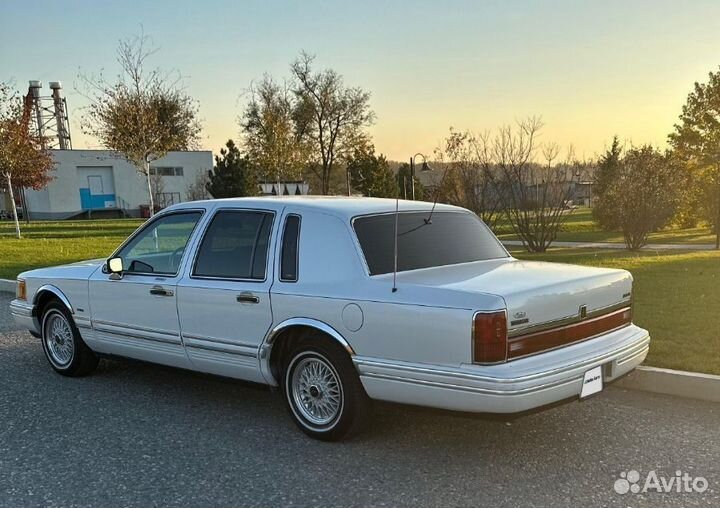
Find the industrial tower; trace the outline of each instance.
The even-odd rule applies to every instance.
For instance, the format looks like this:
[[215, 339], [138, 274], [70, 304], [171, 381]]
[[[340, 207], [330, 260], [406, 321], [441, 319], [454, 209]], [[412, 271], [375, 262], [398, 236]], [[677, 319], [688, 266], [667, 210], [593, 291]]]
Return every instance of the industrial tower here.
[[51, 95], [47, 96], [41, 95], [42, 81], [29, 81], [28, 93], [24, 98], [25, 110], [29, 117], [31, 131], [41, 139], [45, 148], [68, 150], [72, 149], [67, 103], [62, 93], [62, 86], [60, 82], [50, 82]]

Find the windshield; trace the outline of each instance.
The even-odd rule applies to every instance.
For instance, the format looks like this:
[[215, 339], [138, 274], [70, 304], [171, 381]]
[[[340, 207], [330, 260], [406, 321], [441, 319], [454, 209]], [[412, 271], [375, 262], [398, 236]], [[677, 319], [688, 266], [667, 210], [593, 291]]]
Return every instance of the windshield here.
[[[508, 257], [507, 253], [500, 243], [483, 222], [473, 214], [465, 212], [435, 212], [432, 217], [432, 222], [427, 225], [428, 212], [403, 212], [398, 215], [398, 271], [403, 271], [483, 260]], [[375, 275], [394, 272], [394, 246], [395, 214], [387, 214], [359, 217], [354, 220], [353, 225], [367, 263], [371, 275]]]

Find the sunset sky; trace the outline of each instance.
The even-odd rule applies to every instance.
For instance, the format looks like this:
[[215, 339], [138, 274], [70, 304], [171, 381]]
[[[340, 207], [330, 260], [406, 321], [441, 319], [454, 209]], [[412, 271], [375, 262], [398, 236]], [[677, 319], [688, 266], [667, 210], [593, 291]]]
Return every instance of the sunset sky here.
[[319, 67], [332, 67], [344, 76], [347, 84], [360, 86], [372, 92], [371, 104], [378, 117], [372, 131], [377, 149], [392, 159], [404, 160], [416, 152], [431, 153], [451, 127], [483, 131], [528, 115], [541, 115], [546, 125], [542, 140], [574, 145], [577, 155], [592, 157], [607, 145], [614, 133], [631, 142], [663, 145], [693, 84], [720, 66], [720, 2], [714, 1], [393, 1], [254, 1], [226, 0], [138, 2], [3, 0], [0, 18], [0, 80], [11, 80], [25, 93], [29, 79], [64, 82], [70, 110], [74, 148], [98, 147], [95, 140], [83, 136], [78, 125], [84, 100], [74, 89], [79, 72], [115, 72], [116, 41], [139, 32], [141, 24], [160, 49], [152, 63], [164, 68], [176, 68], [185, 76], [188, 92], [200, 101], [204, 148], [217, 151], [228, 138], [239, 138], [237, 119], [244, 102], [243, 91], [266, 72], [278, 77], [287, 76], [290, 63], [301, 49], [316, 54]]

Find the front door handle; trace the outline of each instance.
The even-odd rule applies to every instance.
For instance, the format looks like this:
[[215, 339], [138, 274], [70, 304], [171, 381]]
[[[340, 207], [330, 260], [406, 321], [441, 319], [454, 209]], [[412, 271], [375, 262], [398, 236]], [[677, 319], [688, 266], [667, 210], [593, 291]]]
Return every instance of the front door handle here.
[[161, 286], [153, 286], [149, 291], [149, 293], [153, 295], [164, 296], [173, 296], [174, 292], [166, 289]]
[[249, 303], [258, 304], [260, 300], [259, 297], [256, 296], [251, 293], [242, 293], [236, 297], [236, 301], [240, 303]]

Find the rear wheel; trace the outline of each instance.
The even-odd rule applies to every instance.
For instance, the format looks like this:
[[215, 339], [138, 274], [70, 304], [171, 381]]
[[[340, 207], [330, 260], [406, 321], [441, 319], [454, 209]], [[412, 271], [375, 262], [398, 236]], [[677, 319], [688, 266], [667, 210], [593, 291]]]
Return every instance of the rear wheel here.
[[52, 301], [45, 307], [42, 317], [42, 328], [41, 339], [46, 358], [54, 370], [63, 375], [70, 376], [81, 376], [90, 373], [97, 367], [98, 358], [83, 341], [70, 313], [64, 305], [57, 301]]
[[312, 339], [302, 342], [290, 352], [283, 373], [283, 390], [290, 414], [300, 429], [313, 438], [329, 441], [335, 441], [352, 436], [364, 428], [369, 418], [370, 402], [349, 356], [342, 348], [325, 340]]

